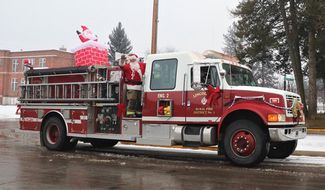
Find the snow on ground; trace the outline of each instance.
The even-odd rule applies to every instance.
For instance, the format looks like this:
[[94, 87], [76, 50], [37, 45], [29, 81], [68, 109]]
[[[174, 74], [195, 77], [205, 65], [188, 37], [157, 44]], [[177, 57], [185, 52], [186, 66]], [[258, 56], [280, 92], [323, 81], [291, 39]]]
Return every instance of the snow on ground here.
[[0, 105], [0, 120], [11, 119], [18, 118], [20, 117], [19, 113], [17, 116], [16, 112], [17, 108], [16, 105]]
[[307, 151], [318, 151], [325, 152], [325, 135], [318, 135], [310, 134], [304, 139], [302, 139], [298, 141], [298, 145], [296, 149], [296, 150]]
[[[306, 135], [308, 136], [304, 139], [298, 141], [298, 145], [296, 150], [303, 151], [320, 151], [325, 152], [325, 135]], [[15, 114], [16, 112], [17, 107], [14, 105], [0, 105], [0, 120], [13, 119], [19, 118], [21, 116]], [[146, 146], [141, 148], [151, 149], [154, 147]], [[207, 153], [212, 151], [206, 150], [199, 150]], [[176, 150], [179, 152], [179, 149]], [[130, 148], [130, 145], [126, 145], [129, 146]]]

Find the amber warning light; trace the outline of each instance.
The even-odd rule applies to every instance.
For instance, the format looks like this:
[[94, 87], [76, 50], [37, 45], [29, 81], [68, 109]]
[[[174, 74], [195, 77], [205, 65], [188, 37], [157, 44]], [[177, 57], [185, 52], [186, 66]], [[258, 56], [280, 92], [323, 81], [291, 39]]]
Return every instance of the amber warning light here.
[[157, 115], [160, 116], [172, 116], [172, 100], [158, 100], [157, 109]]
[[286, 118], [285, 114], [268, 114], [267, 120], [269, 121], [267, 122], [284, 122]]

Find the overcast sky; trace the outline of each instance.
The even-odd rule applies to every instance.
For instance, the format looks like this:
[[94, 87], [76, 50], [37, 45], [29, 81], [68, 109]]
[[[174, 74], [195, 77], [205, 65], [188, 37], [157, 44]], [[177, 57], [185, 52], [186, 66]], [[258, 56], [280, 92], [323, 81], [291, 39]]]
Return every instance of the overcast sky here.
[[[1, 0], [0, 13], [0, 49], [7, 49], [12, 51], [27, 50], [57, 49], [62, 46], [70, 50], [81, 44], [75, 32], [81, 25], [85, 25], [99, 36], [99, 41], [105, 45], [108, 40], [108, 36], [117, 25], [120, 20], [133, 46], [133, 52], [143, 55], [150, 50], [151, 44], [151, 34], [152, 10], [153, 0]], [[181, 51], [186, 50], [202, 52], [207, 49], [212, 49], [220, 51], [224, 45], [223, 37], [234, 18], [230, 15], [229, 11], [234, 9], [239, 0], [159, 0], [158, 49], [163, 50], [167, 48], [172, 48]]]

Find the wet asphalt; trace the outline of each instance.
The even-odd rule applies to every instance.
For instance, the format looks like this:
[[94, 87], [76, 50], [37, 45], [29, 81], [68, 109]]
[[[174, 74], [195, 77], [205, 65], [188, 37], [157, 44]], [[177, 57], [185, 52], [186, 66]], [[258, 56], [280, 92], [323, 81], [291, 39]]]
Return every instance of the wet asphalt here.
[[38, 134], [21, 132], [18, 129], [18, 121], [0, 121], [0, 190], [23, 189], [126, 189], [134, 190], [141, 189], [191, 189], [195, 190], [226, 189], [241, 189], [245, 190], [256, 189], [325, 189], [325, 165], [288, 163], [284, 162], [274, 163], [266, 162], [254, 168], [244, 168], [233, 166], [222, 157], [211, 155], [197, 155], [156, 151], [130, 150], [117, 148], [96, 150], [89, 145], [80, 143], [75, 151], [69, 152], [61, 152], [49, 151], [39, 145]]

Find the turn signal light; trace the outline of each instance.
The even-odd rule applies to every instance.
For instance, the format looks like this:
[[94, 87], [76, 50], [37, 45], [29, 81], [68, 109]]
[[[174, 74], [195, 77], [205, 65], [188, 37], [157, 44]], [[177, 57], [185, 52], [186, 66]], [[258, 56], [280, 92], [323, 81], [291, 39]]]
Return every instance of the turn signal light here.
[[278, 120], [278, 115], [276, 114], [268, 114], [268, 122], [277, 122]]
[[283, 114], [268, 114], [267, 120], [269, 121], [267, 122], [284, 122], [285, 120], [285, 115]]

